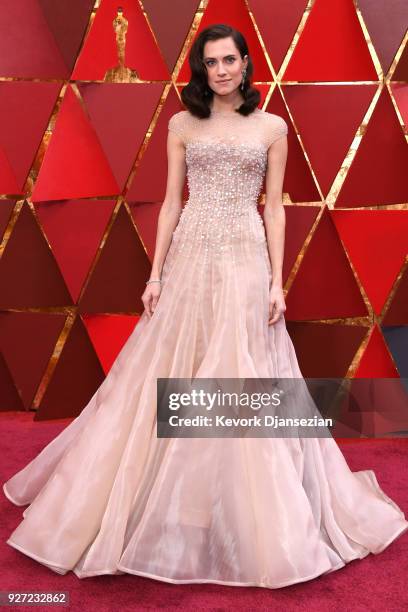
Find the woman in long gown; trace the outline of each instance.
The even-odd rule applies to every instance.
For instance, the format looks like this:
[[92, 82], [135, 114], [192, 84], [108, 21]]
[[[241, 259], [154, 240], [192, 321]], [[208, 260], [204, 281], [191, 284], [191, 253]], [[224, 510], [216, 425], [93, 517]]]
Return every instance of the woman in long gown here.
[[[174, 114], [169, 121], [168, 151], [169, 163], [167, 191], [160, 216], [152, 273], [143, 296], [145, 310], [104, 381], [79, 416], [53, 440], [33, 460], [3, 485], [5, 495], [16, 505], [29, 505], [6, 543], [61, 574], [71, 570], [80, 578], [102, 574], [132, 573], [174, 583], [207, 582], [240, 586], [251, 585], [276, 588], [307, 580], [342, 567], [348, 562], [381, 551], [408, 528], [403, 511], [382, 491], [372, 470], [351, 472], [334, 438], [158, 438], [156, 430], [156, 378], [302, 378], [292, 343], [285, 326], [282, 275], [284, 216], [281, 193], [287, 150], [287, 125], [281, 117], [258, 109], [259, 93], [248, 82], [253, 70], [243, 35], [223, 24], [202, 31], [189, 54], [193, 78], [181, 95], [190, 108]], [[257, 201], [266, 172], [265, 228], [257, 209]], [[179, 218], [186, 164], [190, 197]]]

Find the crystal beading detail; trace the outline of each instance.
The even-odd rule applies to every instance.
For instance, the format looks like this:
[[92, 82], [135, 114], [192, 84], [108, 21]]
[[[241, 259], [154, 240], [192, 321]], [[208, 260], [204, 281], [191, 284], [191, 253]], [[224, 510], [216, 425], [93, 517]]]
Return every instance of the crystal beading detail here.
[[172, 248], [187, 257], [200, 253], [204, 262], [211, 261], [211, 256], [227, 252], [232, 258], [244, 249], [262, 245], [266, 242], [265, 229], [257, 205], [267, 165], [268, 141], [286, 130], [286, 122], [274, 122], [271, 129], [268, 114], [258, 109], [252, 116], [245, 117], [236, 113], [216, 113], [203, 120], [194, 117], [185, 111], [173, 116], [168, 129], [174, 129], [184, 140], [186, 152], [187, 178], [189, 197], [180, 215], [179, 221], [172, 238]]

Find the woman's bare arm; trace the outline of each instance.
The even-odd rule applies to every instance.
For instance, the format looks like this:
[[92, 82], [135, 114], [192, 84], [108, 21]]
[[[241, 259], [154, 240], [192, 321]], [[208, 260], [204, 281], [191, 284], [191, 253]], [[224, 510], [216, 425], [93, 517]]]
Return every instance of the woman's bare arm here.
[[156, 279], [160, 278], [163, 266], [167, 252], [170, 246], [173, 231], [177, 225], [182, 208], [183, 196], [183, 191], [186, 173], [185, 148], [183, 141], [175, 132], [169, 130], [167, 141], [167, 156], [168, 162], [167, 183], [165, 197], [161, 207], [158, 219], [155, 250], [150, 277]]
[[[168, 130], [167, 151], [168, 166], [166, 192], [159, 214], [157, 227], [155, 251], [149, 280], [161, 280], [162, 269], [172, 238], [172, 234], [178, 222], [182, 208], [183, 191], [186, 173], [185, 146], [180, 136], [173, 131]], [[150, 319], [154, 312], [161, 293], [161, 283], [148, 283], [141, 298], [147, 315]]]
[[287, 136], [283, 135], [270, 145], [268, 152], [268, 162], [266, 174], [266, 192], [264, 214], [264, 222], [266, 230], [268, 249], [272, 271], [272, 283], [270, 288], [269, 311], [269, 325], [276, 323], [281, 316], [286, 310], [282, 284], [282, 274], [284, 250], [286, 217], [282, 199], [282, 192], [288, 149]]

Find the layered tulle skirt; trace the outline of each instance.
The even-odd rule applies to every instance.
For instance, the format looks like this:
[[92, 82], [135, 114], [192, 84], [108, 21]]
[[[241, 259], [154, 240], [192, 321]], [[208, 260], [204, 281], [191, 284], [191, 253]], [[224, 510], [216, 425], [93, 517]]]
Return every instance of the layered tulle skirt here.
[[382, 491], [371, 469], [352, 473], [333, 438], [158, 438], [156, 431], [157, 378], [234, 378], [302, 377], [294, 349], [282, 316], [275, 325], [268, 326], [271, 270], [265, 242], [242, 242], [238, 248], [217, 249], [217, 254], [204, 246], [188, 252], [174, 239], [163, 267], [163, 288], [152, 319], [144, 313], [117, 358], [104, 381], [77, 418], [41, 451], [33, 460], [4, 484], [4, 493], [15, 505], [29, 505], [6, 543], [59, 573], [73, 572], [80, 578], [102, 574], [132, 573], [171, 582], [210, 582], [240, 586], [253, 585], [275, 588], [302, 581], [338, 569], [351, 560], [381, 551], [408, 528], [403, 511]]

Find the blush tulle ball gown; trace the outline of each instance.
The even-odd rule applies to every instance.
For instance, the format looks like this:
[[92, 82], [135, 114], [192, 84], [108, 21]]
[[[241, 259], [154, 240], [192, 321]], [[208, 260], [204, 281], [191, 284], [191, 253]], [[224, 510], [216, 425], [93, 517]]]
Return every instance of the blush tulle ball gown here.
[[144, 312], [105, 379], [81, 413], [29, 463], [3, 485], [5, 495], [17, 506], [27, 505], [21, 521], [6, 543], [62, 575], [71, 570], [80, 578], [104, 574], [130, 573], [174, 583], [207, 582], [240, 586], [251, 585], [274, 588], [305, 581], [340, 568], [353, 559], [380, 552], [408, 528], [403, 511], [382, 491], [372, 470], [351, 472], [334, 438], [281, 439], [277, 438], [156, 438], [156, 378], [248, 378], [302, 377], [283, 315], [276, 324], [268, 326], [268, 303], [271, 272], [264, 226], [256, 207], [267, 163], [267, 149], [272, 142], [288, 132], [283, 118], [257, 108], [249, 117], [227, 112], [212, 112], [208, 119], [198, 119], [185, 110], [172, 115], [168, 126], [185, 141], [189, 199], [182, 212], [164, 264], [162, 292], [151, 320]]

